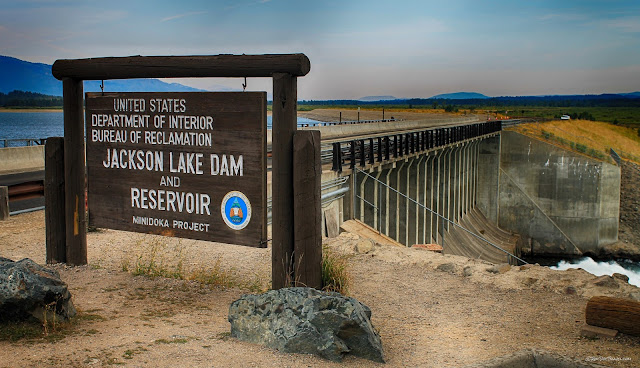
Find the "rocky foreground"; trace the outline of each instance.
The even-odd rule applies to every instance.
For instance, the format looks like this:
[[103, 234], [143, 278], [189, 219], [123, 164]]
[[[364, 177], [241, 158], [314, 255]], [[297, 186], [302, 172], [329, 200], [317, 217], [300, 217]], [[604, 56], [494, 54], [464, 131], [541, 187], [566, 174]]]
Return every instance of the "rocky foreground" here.
[[[70, 268], [60, 265], [54, 266], [69, 286], [78, 314], [72, 326], [58, 339], [41, 338], [29, 341], [0, 342], [0, 367], [31, 366], [108, 366], [113, 365], [167, 367], [183, 366], [200, 367], [253, 366], [268, 367], [297, 366], [356, 367], [382, 366], [461, 367], [529, 348], [538, 349], [608, 366], [637, 367], [640, 361], [640, 338], [620, 335], [614, 338], [588, 338], [580, 335], [588, 297], [600, 295], [640, 299], [640, 290], [617, 278], [593, 276], [581, 270], [555, 271], [539, 266], [492, 265], [482, 261], [434, 253], [426, 250], [377, 245], [347, 232], [325, 242], [329, 249], [347, 256], [351, 278], [350, 295], [371, 308], [373, 324], [382, 339], [386, 365], [348, 356], [339, 364], [313, 356], [283, 353], [231, 338], [228, 317], [229, 306], [243, 294], [267, 286], [270, 272], [270, 250], [152, 236], [105, 230], [89, 234], [89, 266]], [[26, 257], [44, 263], [44, 214], [37, 212], [13, 217], [0, 225], [0, 256], [16, 260]], [[138, 261], [150, 257], [168, 269], [181, 262], [185, 279], [199, 270], [217, 270], [218, 274], [251, 281], [236, 287], [220, 287], [196, 281], [131, 275]]]

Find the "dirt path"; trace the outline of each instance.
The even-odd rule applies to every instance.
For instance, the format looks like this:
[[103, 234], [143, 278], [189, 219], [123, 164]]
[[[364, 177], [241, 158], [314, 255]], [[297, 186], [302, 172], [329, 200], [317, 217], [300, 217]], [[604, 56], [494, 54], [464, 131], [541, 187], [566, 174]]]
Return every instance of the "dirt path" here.
[[[60, 341], [0, 342], [0, 367], [71, 367], [124, 365], [134, 367], [355, 367], [384, 366], [458, 367], [528, 348], [538, 348], [584, 360], [595, 356], [625, 359], [603, 363], [613, 366], [636, 367], [640, 361], [640, 338], [621, 336], [614, 339], [589, 339], [580, 337], [579, 328], [584, 322], [584, 310], [587, 298], [593, 295], [609, 295], [640, 298], [639, 289], [618, 281], [615, 288], [593, 285], [594, 277], [581, 270], [560, 272], [537, 266], [522, 269], [513, 267], [501, 274], [489, 272], [491, 264], [455, 256], [445, 256], [422, 250], [375, 245], [367, 254], [355, 251], [356, 236], [347, 233], [326, 242], [333, 250], [349, 255], [352, 278], [351, 295], [372, 308], [374, 326], [380, 331], [387, 360], [386, 366], [348, 356], [342, 365], [311, 356], [282, 353], [229, 338], [228, 305], [248, 289], [216, 287], [193, 281], [135, 276], [123, 270], [123, 266], [131, 271], [137, 261], [154, 254], [156, 261], [169, 269], [182, 260], [186, 276], [193, 270], [220, 266], [219, 273], [246, 280], [251, 287], [266, 287], [269, 279], [270, 250], [149, 236], [109, 230], [89, 234], [89, 266], [70, 268], [57, 265], [63, 279], [69, 284], [79, 315], [72, 329]], [[0, 225], [0, 256], [16, 259], [28, 256], [41, 264], [44, 260], [44, 216], [43, 211], [15, 216]]]

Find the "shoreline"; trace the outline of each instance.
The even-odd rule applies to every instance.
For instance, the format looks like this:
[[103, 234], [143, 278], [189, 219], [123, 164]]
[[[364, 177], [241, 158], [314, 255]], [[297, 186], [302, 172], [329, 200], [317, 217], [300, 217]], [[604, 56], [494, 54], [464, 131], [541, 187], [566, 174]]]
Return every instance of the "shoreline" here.
[[16, 112], [20, 113], [25, 112], [23, 113], [42, 112], [63, 112], [62, 108], [56, 109], [58, 108], [23, 108], [25, 109], [19, 108], [8, 108], [0, 107], [0, 113]]
[[[10, 108], [0, 107], [0, 113], [16, 112], [20, 113], [47, 112], [63, 112], [63, 108], [23, 108], [25, 109], [19, 108]], [[272, 115], [272, 111], [267, 111], [267, 116], [271, 116]]]

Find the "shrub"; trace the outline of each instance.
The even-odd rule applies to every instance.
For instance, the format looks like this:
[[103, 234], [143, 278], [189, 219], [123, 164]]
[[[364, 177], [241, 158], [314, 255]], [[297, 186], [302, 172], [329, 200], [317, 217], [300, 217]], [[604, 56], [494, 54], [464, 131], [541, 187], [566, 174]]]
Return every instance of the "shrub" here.
[[575, 148], [578, 152], [585, 153], [586, 153], [587, 149], [587, 146], [583, 144], [577, 143], [576, 142]]

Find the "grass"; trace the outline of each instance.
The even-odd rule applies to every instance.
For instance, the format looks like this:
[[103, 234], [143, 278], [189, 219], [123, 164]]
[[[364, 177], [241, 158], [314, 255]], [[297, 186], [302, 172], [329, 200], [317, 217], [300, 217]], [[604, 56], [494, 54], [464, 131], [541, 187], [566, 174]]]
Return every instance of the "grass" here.
[[[133, 275], [138, 276], [142, 275], [152, 277], [160, 277], [180, 279], [184, 279], [184, 261], [183, 246], [179, 241], [173, 250], [167, 250], [168, 246], [167, 243], [162, 242], [160, 238], [154, 238], [147, 245], [142, 253], [138, 255], [135, 263], [130, 271]], [[122, 263], [122, 271], [129, 271], [130, 265], [128, 259]], [[164, 256], [168, 252], [171, 254], [171, 258]]]
[[351, 282], [351, 277], [348, 271], [348, 256], [338, 253], [327, 246], [323, 246], [322, 271], [322, 276], [323, 290], [337, 292], [347, 296]]
[[602, 122], [582, 120], [556, 120], [544, 123], [532, 123], [519, 125], [511, 129], [523, 134], [537, 138], [541, 137], [553, 143], [564, 147], [593, 157], [602, 160], [612, 162], [609, 156], [609, 149], [613, 148], [622, 158], [640, 163], [640, 137], [635, 129], [610, 124]]
[[[172, 247], [163, 242], [163, 238], [154, 238], [145, 244], [141, 241], [135, 246], [142, 249], [133, 262], [128, 258], [122, 260], [122, 270], [137, 276], [173, 278], [174, 279], [195, 281], [201, 284], [215, 287], [228, 288], [237, 288], [256, 293], [264, 292], [271, 288], [270, 278], [255, 272], [250, 274], [244, 273], [232, 267], [225, 267], [222, 259], [218, 258], [209, 266], [200, 266], [189, 269], [185, 265], [185, 247], [180, 243]], [[327, 247], [323, 247], [322, 273], [323, 289], [327, 291], [335, 291], [347, 295], [350, 282], [350, 278], [347, 268], [347, 256], [336, 253]]]
[[7, 323], [0, 325], [0, 341], [5, 341], [14, 342], [22, 340], [26, 340], [28, 341], [42, 339], [43, 333], [42, 325], [38, 323], [26, 322], [22, 322], [18, 323]]
[[159, 339], [155, 340], [155, 343], [158, 344], [185, 344], [190, 340], [187, 338], [177, 338], [167, 339], [161, 338], [163, 339]]
[[143, 250], [135, 259], [133, 263], [128, 259], [122, 259], [122, 270], [131, 273], [136, 276], [159, 277], [196, 281], [204, 285], [226, 288], [231, 288], [235, 287], [253, 292], [267, 291], [270, 287], [258, 273], [244, 274], [232, 267], [225, 267], [221, 259], [216, 259], [211, 267], [201, 266], [189, 269], [185, 265], [185, 246], [180, 242], [173, 246], [169, 246], [162, 238], [154, 238], [145, 245], [140, 241], [136, 248], [142, 246]]
[[[104, 317], [95, 314], [79, 312], [75, 317], [68, 321], [59, 321], [53, 318], [48, 318], [43, 322], [32, 321], [22, 322], [8, 322], [0, 324], [0, 341], [16, 342], [21, 341], [29, 343], [42, 342], [55, 342], [61, 340], [77, 331], [77, 326], [84, 321], [105, 321]], [[85, 333], [90, 334], [97, 333], [97, 330], [90, 330]]]
[[[596, 120], [611, 123], [615, 123], [632, 127], [640, 127], [640, 108], [631, 106], [610, 107], [566, 106], [520, 106], [516, 105], [506, 106], [479, 106], [453, 105], [458, 109], [458, 113], [472, 113], [497, 117], [534, 117], [546, 119], [555, 119], [565, 114], [588, 114]], [[443, 113], [445, 107], [440, 101], [434, 109], [434, 104], [364, 104], [360, 106], [363, 110], [384, 110], [390, 112], [418, 112]], [[334, 105], [330, 104], [325, 105], [307, 104], [301, 102], [298, 106], [298, 111], [310, 111], [316, 109], [329, 109], [352, 110], [359, 108], [357, 104]]]

